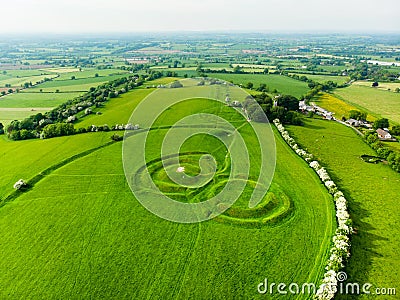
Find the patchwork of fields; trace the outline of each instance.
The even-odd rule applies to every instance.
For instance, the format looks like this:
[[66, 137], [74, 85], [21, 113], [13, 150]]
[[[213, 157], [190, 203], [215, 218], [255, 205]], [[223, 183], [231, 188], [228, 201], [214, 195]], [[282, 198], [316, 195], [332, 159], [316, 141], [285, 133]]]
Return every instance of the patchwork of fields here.
[[378, 118], [381, 117], [387, 118], [391, 121], [395, 123], [400, 124], [400, 114], [398, 113], [400, 110], [400, 93], [395, 93], [387, 91], [376, 89], [369, 87], [357, 85], [352, 85], [352, 86], [345, 88], [335, 90], [335, 94], [341, 99], [365, 111], [369, 114]]
[[87, 91], [91, 88], [124, 76], [128, 76], [128, 72], [115, 69], [104, 69], [106, 70], [90, 69], [80, 70], [77, 68], [50, 68], [41, 70], [18, 70], [8, 71], [4, 74], [0, 75], [0, 86], [3, 84], [12, 84], [13, 87], [20, 88], [24, 83], [29, 82], [35, 83], [45, 78], [54, 80], [45, 82], [23, 90], [18, 93], [13, 93], [0, 97], [0, 122], [4, 124], [8, 124], [13, 120], [21, 120], [33, 114], [46, 112], [59, 105], [78, 96]]

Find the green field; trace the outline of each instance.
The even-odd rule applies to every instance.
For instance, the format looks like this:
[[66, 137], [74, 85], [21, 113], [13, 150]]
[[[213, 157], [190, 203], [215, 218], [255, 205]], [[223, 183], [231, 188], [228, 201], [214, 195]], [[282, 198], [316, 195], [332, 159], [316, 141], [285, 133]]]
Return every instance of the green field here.
[[[191, 299], [232, 298], [266, 298], [257, 293], [257, 285], [265, 279], [275, 282], [317, 282], [322, 276], [335, 223], [332, 199], [312, 169], [295, 154], [276, 133], [277, 164], [271, 190], [264, 201], [286, 198], [291, 208], [286, 217], [278, 218], [275, 223], [258, 226], [240, 225], [229, 218], [213, 220], [197, 224], [177, 224], [156, 217], [143, 208], [132, 195], [125, 178], [121, 158], [122, 143], [114, 143], [99, 149], [95, 148], [106, 143], [112, 133], [93, 133], [53, 139], [16, 142], [0, 140], [2, 155], [0, 162], [3, 197], [11, 192], [13, 183], [20, 178], [29, 179], [45, 169], [77, 153], [83, 153], [80, 157], [53, 168], [32, 189], [0, 208], [0, 241], [4, 259], [0, 261], [1, 298], [74, 298], [78, 295], [84, 298], [134, 298]], [[244, 139], [252, 146], [254, 137], [247, 122], [237, 117], [233, 109], [204, 99], [193, 99], [173, 107], [158, 118], [156, 126], [169, 125], [186, 113], [201, 112], [216, 112], [236, 125]], [[139, 89], [112, 100], [105, 107], [102, 115], [87, 120], [88, 124], [100, 118], [108, 122], [129, 118], [130, 112], [151, 89]], [[225, 150], [213, 139], [195, 136], [180, 150], [182, 158], [186, 158], [196, 172], [196, 155], [190, 153], [194, 150], [212, 153], [219, 163], [224, 163]], [[151, 130], [148, 161], [160, 156], [158, 146], [168, 129]], [[251, 211], [246, 205], [246, 193], [233, 210], [225, 213], [245, 219], [251, 219], [257, 211]], [[163, 172], [156, 163], [151, 165], [154, 180], [163, 176]], [[257, 170], [257, 156], [252, 155], [251, 174]], [[209, 188], [222, 182], [217, 176]], [[266, 207], [265, 214], [280, 213]], [[280, 299], [281, 295], [273, 294], [269, 299]], [[143, 133], [138, 133], [130, 138], [139, 139]], [[123, 109], [118, 117], [114, 114]]]
[[[362, 154], [375, 155], [374, 151], [350, 128], [335, 122], [319, 120], [307, 120], [305, 127], [298, 127], [290, 126], [288, 129], [301, 145], [309, 150], [324, 164], [345, 193], [348, 200], [349, 210], [357, 232], [352, 238], [352, 256], [346, 268], [349, 278], [348, 282], [357, 282], [361, 284], [368, 282], [372, 284], [374, 288], [386, 288], [393, 287], [399, 289], [399, 279], [400, 262], [398, 258], [400, 254], [398, 246], [400, 242], [400, 230], [398, 226], [400, 219], [398, 212], [399, 206], [400, 184], [400, 175], [392, 170], [389, 166], [381, 164], [369, 164], [360, 159]], [[361, 299], [371, 299], [364, 295]]]
[[73, 72], [65, 72], [61, 73], [59, 77], [54, 80], [56, 81], [69, 80], [73, 75], [77, 79], [90, 78], [94, 78], [97, 73], [99, 77], [102, 77], [119, 74], [125, 74], [129, 72], [125, 71], [124, 71], [116, 69], [106, 69], [102, 70], [94, 69], [83, 69], [82, 71], [78, 71], [74, 70]]
[[371, 115], [377, 117], [384, 117], [395, 123], [400, 124], [400, 114], [398, 113], [400, 110], [400, 94], [387, 91], [378, 90], [371, 87], [368, 87], [356, 85], [351, 86], [346, 88], [340, 89], [335, 89], [335, 95], [339, 96], [340, 98], [353, 105], [367, 111]]
[[[29, 70], [12, 70], [0, 71], [0, 79], [1, 81], [3, 77], [1, 76], [8, 77], [15, 77], [13, 78], [22, 77], [28, 77], [44, 75], [50, 75], [50, 74], [54, 75], [54, 74], [46, 69], [42, 69], [38, 70], [39, 69], [31, 70], [27, 69]], [[4, 73], [4, 72], [6, 72], [5, 76]]]
[[28, 83], [32, 82], [32, 84], [37, 84], [35, 83], [40, 82], [46, 78], [54, 78], [58, 75], [35, 75], [37, 76], [19, 77], [15, 77], [5, 78], [1, 80], [0, 81], [0, 87], [5, 87], [6, 84], [10, 84], [13, 87], [20, 87], [25, 84], [23, 83]]
[[306, 93], [309, 89], [307, 83], [296, 80], [285, 76], [275, 75], [269, 75], [247, 74], [210, 74], [210, 77], [214, 77], [228, 81], [231, 81], [236, 84], [247, 84], [247, 82], [253, 82], [255, 89], [263, 83], [267, 85], [271, 92], [273, 89], [277, 89], [279, 93], [288, 94], [299, 97]]
[[349, 77], [345, 76], [338, 76], [322, 75], [304, 74], [295, 73], [297, 74], [295, 75], [301, 76], [305, 76], [309, 79], [313, 80], [320, 83], [324, 83], [328, 81], [330, 81], [334, 82], [338, 84], [343, 84], [349, 81], [350, 79]]
[[51, 107], [55, 107], [65, 102], [81, 95], [81, 93], [37, 93], [21, 92], [19, 93], [14, 93], [0, 98], [0, 108], [38, 108], [43, 107], [47, 108]]
[[128, 75], [110, 75], [112, 76], [96, 77], [86, 78], [71, 80], [72, 79], [65, 80], [61, 80], [57, 81], [57, 80], [46, 82], [37, 86], [36, 86], [29, 90], [31, 92], [38, 92], [41, 90], [44, 92], [55, 92], [59, 89], [59, 92], [83, 92], [87, 91], [91, 88], [110, 81], [123, 77]]
[[34, 110], [31, 109], [33, 108], [0, 108], [0, 121], [4, 126], [9, 124], [11, 121], [16, 120], [22, 120], [34, 114], [40, 113], [44, 113], [50, 109], [48, 108], [34, 108]]

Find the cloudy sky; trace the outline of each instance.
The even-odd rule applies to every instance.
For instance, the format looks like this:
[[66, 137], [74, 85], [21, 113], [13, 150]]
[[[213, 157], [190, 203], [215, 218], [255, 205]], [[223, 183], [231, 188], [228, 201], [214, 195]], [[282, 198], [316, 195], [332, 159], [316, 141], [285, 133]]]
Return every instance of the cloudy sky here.
[[207, 0], [52, 0], [1, 0], [0, 33], [17, 33], [45, 32], [64, 33], [121, 32], [174, 31], [186, 30], [191, 31], [269, 31], [278, 32], [305, 31], [310, 32], [314, 31], [357, 32], [400, 32], [400, 0], [333, 0]]

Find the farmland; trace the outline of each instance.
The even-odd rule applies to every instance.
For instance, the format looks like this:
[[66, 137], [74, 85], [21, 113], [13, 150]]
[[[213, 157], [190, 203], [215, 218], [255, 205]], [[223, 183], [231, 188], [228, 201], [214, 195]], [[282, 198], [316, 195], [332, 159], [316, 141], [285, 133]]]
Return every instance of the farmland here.
[[41, 84], [40, 86], [34, 87], [29, 91], [33, 92], [38, 92], [42, 89], [42, 92], [84, 92], [88, 91], [91, 87], [99, 85], [103, 83], [117, 79], [122, 77], [125, 75], [111, 75], [104, 77], [82, 78], [73, 80], [69, 79], [70, 80], [59, 80], [51, 81]]
[[[266, 279], [271, 283], [312, 283], [320, 285], [328, 270], [345, 271], [349, 276], [348, 282], [371, 283], [374, 287], [399, 288], [399, 213], [400, 176], [384, 161], [367, 163], [360, 155], [378, 155], [352, 129], [336, 122], [325, 121], [311, 113], [299, 112], [297, 100], [305, 100], [307, 105], [315, 104], [333, 112], [336, 118], [349, 118], [350, 109], [367, 112], [369, 122], [385, 116], [394, 124], [400, 124], [399, 66], [367, 64], [366, 57], [391, 63], [399, 60], [398, 35], [372, 36], [327, 34], [313, 35], [230, 33], [192, 33], [114, 35], [99, 37], [53, 37], [0, 42], [0, 121], [5, 127], [0, 139], [0, 245], [0, 299], [310, 299], [314, 296], [275, 293], [260, 295], [257, 286]], [[306, 161], [299, 147], [308, 151], [324, 167], [347, 199], [347, 207], [339, 213], [338, 200]], [[354, 231], [351, 235], [350, 260], [332, 266], [339, 235], [346, 208], [353, 223]], [[210, 198], [217, 204], [197, 211], [196, 219], [191, 224], [176, 207], [206, 204]], [[176, 200], [161, 207], [181, 219], [153, 212], [160, 195]], [[266, 122], [265, 114], [270, 121], [278, 119], [295, 139], [292, 144], [286, 134]], [[388, 148], [399, 151], [399, 142], [383, 142]], [[254, 207], [252, 196], [261, 190], [265, 192]], [[334, 299], [352, 299], [357, 296], [338, 293]], [[15, 183], [21, 179], [28, 183], [20, 189]], [[372, 81], [380, 82], [378, 87], [371, 88]], [[340, 257], [347, 256], [347, 247]]]
[[[331, 198], [307, 164], [300, 160], [278, 136], [276, 135], [278, 159], [273, 184], [277, 190], [283, 191], [293, 204], [294, 210], [290, 218], [281, 220], [278, 226], [265, 225], [260, 228], [243, 228], [233, 224], [217, 221], [187, 225], [168, 222], [150, 214], [134, 199], [126, 183], [120, 158], [121, 144], [116, 143], [88, 154], [61, 167], [46, 176], [29, 191], [0, 209], [1, 241], [4, 253], [9, 259], [0, 262], [0, 277], [6, 288], [1, 290], [2, 296], [23, 297], [28, 296], [65, 297], [70, 298], [77, 293], [85, 297], [136, 297], [140, 298], [153, 296], [182, 298], [217, 297], [221, 294], [244, 298], [257, 298], [256, 285], [266, 277], [279, 281], [317, 282], [322, 273], [334, 224], [333, 207]], [[12, 163], [18, 156], [39, 145], [52, 154], [59, 143], [64, 144], [70, 155], [77, 149], [89, 149], [105, 143], [108, 133], [83, 135], [48, 140], [16, 143], [3, 141], [5, 155], [1, 162], [3, 171], [13, 168], [12, 177], [8, 176], [5, 182], [10, 182], [22, 176], [28, 178], [57, 161], [50, 155], [33, 168], [27, 168], [38, 158], [33, 157], [28, 161], [20, 160], [17, 167]], [[216, 149], [214, 140], [193, 139], [182, 151]], [[220, 109], [210, 107], [205, 100], [200, 100], [198, 106], [190, 102], [176, 108], [180, 113], [188, 112]], [[149, 90], [138, 90], [126, 94], [126, 102], [134, 106]], [[111, 122], [119, 99], [113, 99], [101, 116]], [[177, 116], [172, 109], [160, 121], [159, 126], [170, 123]], [[161, 139], [164, 133], [160, 130], [152, 139]], [[218, 160], [224, 152], [215, 151], [215, 156]], [[58, 161], [66, 154], [57, 153]], [[245, 130], [242, 133], [246, 139], [250, 139]], [[5, 230], [12, 223], [13, 231]], [[157, 154], [155, 147], [150, 157]], [[194, 286], [189, 283], [194, 280], [198, 283]], [[136, 289], [138, 285], [148, 288]], [[15, 273], [22, 274], [15, 278]], [[9, 188], [2, 191], [8, 193]]]
[[247, 74], [213, 74], [213, 77], [219, 78], [227, 81], [231, 81], [236, 84], [241, 84], [246, 85], [249, 81], [253, 83], [255, 88], [264, 83], [271, 90], [276, 89], [280, 93], [292, 95], [296, 97], [299, 97], [307, 92], [309, 89], [305, 82], [298, 81], [294, 79], [283, 76], [277, 75], [269, 75]]
[[400, 94], [387, 91], [379, 90], [369, 87], [357, 85], [353, 85], [347, 88], [339, 89], [335, 90], [335, 94], [341, 99], [348, 103], [368, 112], [371, 115], [377, 117], [384, 117], [395, 123], [400, 124], [400, 114], [398, 113], [400, 110]]
[[346, 83], [351, 79], [347, 76], [338, 76], [322, 75], [304, 74], [297, 74], [295, 75], [301, 76], [305, 76], [309, 79], [313, 80], [320, 83], [324, 83], [328, 81], [330, 81], [334, 82], [338, 84], [344, 84]]
[[33, 107], [37, 108], [44, 107], [54, 107], [58, 105], [76, 97], [80, 95], [80, 93], [73, 92], [69, 93], [39, 93], [21, 92], [8, 95], [0, 98], [0, 108], [29, 108]]
[[369, 282], [375, 287], [395, 287], [398, 283], [398, 271], [400, 267], [398, 258], [399, 228], [393, 225], [399, 222], [399, 214], [387, 213], [398, 210], [400, 189], [400, 175], [383, 164], [368, 164], [359, 159], [362, 154], [374, 155], [373, 150], [351, 129], [334, 122], [319, 120], [309, 120], [304, 128], [290, 126], [289, 130], [302, 146], [309, 149], [328, 169], [344, 190], [349, 201], [350, 213], [357, 231], [352, 240], [352, 257], [346, 269], [350, 282]]
[[[340, 120], [344, 116], [347, 120], [350, 116], [349, 112], [352, 110], [357, 110], [360, 108], [355, 106], [354, 106], [338, 98], [331, 94], [326, 93], [322, 93], [316, 97], [315, 101], [314, 101], [317, 105], [326, 109], [329, 111], [334, 113], [336, 118]], [[367, 118], [368, 121], [373, 121], [376, 119], [374, 116], [368, 115]]]

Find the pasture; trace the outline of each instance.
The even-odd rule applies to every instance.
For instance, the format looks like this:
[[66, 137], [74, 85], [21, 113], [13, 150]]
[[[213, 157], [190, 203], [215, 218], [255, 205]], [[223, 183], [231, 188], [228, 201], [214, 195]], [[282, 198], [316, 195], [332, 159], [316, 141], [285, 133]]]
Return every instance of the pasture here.
[[276, 89], [280, 93], [292, 95], [296, 97], [300, 97], [306, 93], [309, 89], [307, 83], [296, 80], [285, 76], [277, 75], [271, 75], [249, 74], [210, 74], [210, 77], [214, 77], [228, 81], [231, 81], [236, 84], [242, 84], [244, 85], [251, 81], [254, 85], [254, 89], [262, 84], [266, 84], [270, 91]]
[[378, 118], [381, 117], [388, 118], [391, 122], [395, 123], [400, 124], [400, 114], [398, 113], [400, 110], [400, 94], [387, 91], [384, 91], [368, 87], [357, 85], [352, 85], [352, 86], [345, 88], [335, 90], [334, 94], [344, 101], [361, 109], [368, 112], [369, 114]]
[[[394, 212], [399, 211], [400, 175], [392, 170], [389, 166], [382, 164], [372, 164], [366, 163], [359, 157], [364, 154], [375, 155], [375, 153], [352, 129], [335, 122], [313, 119], [308, 119], [304, 127], [289, 126], [288, 130], [295, 139], [305, 148], [312, 152], [327, 168], [334, 179], [345, 193], [348, 200], [349, 211], [357, 232], [352, 238], [351, 258], [345, 270], [349, 276], [348, 282], [371, 283], [373, 287], [394, 287], [399, 289], [399, 274], [400, 264], [399, 258], [400, 228], [394, 225], [400, 222], [399, 214]], [[359, 299], [370, 299], [366, 294]], [[349, 299], [344, 296], [337, 299]]]
[[[347, 120], [351, 114], [348, 113], [352, 110], [359, 110], [359, 108], [348, 103], [342, 100], [341, 100], [333, 95], [328, 93], [321, 93], [315, 98], [313, 98], [313, 102], [317, 105], [328, 110], [329, 111], [334, 113], [336, 118], [340, 120], [344, 116]], [[373, 121], [377, 119], [374, 116], [368, 115], [367, 118], [368, 121]]]
[[[257, 285], [265, 279], [276, 282], [318, 282], [322, 276], [335, 223], [333, 201], [315, 173], [286, 144], [275, 132], [277, 162], [272, 187], [266, 201], [287, 199], [291, 205], [291, 211], [286, 217], [278, 218], [275, 223], [258, 226], [233, 222], [231, 218], [249, 219], [256, 218], [261, 211], [253, 211], [242, 205], [248, 201], [246, 193], [225, 219], [218, 219], [196, 224], [178, 224], [156, 217], [143, 208], [133, 196], [125, 179], [121, 157], [122, 143], [114, 143], [100, 149], [95, 148], [108, 142], [111, 133], [93, 133], [52, 139], [15, 142], [0, 140], [3, 155], [0, 164], [2, 171], [2, 196], [11, 192], [14, 180], [31, 178], [41, 171], [73, 155], [92, 149], [80, 157], [62, 164], [48, 173], [31, 189], [0, 209], [0, 241], [4, 258], [0, 263], [1, 297], [23, 298], [27, 297], [72, 298], [78, 295], [88, 298], [217, 298], [221, 296], [258, 299], [266, 297], [257, 293]], [[157, 129], [152, 130], [147, 152], [149, 162], [161, 155], [158, 146], [169, 129], [161, 127], [171, 124], [184, 115], [199, 112], [217, 113], [235, 124], [246, 142], [254, 146], [252, 131], [247, 129], [248, 123], [236, 115], [232, 108], [203, 99], [191, 99], [169, 109], [157, 119]], [[198, 162], [196, 155], [186, 155], [194, 150], [213, 154], [223, 174], [226, 151], [216, 140], [196, 135], [184, 144], [179, 152], [196, 173]], [[88, 118], [88, 124], [99, 118], [112, 122], [116, 111], [124, 109], [119, 118], [129, 117], [131, 111], [152, 89], [137, 89], [111, 100], [104, 108], [103, 115]], [[154, 180], [163, 178], [165, 172], [156, 163], [152, 164]], [[272, 206], [266, 206], [262, 214], [277, 214], [281, 205], [279, 201]], [[224, 183], [218, 175], [211, 183], [210, 189]], [[259, 162], [253, 154], [251, 172], [256, 172]], [[138, 139], [145, 133], [136, 133], [129, 138]], [[273, 294], [270, 299], [280, 299], [281, 295]], [[297, 299], [296, 295], [286, 299]]]
[[72, 80], [72, 79], [46, 82], [40, 85], [34, 87], [29, 90], [31, 92], [40, 92], [41, 89], [44, 92], [56, 92], [57, 90], [60, 92], [86, 92], [91, 88], [110, 81], [123, 77], [128, 75], [111, 75], [111, 76], [84, 78]]
[[78, 71], [74, 70], [71, 72], [65, 72], [61, 73], [59, 77], [55, 79], [57, 81], [70, 80], [73, 75], [76, 79], [92, 78], [96, 77], [96, 73], [99, 77], [104, 77], [114, 75], [125, 74], [129, 71], [125, 71], [116, 69], [105, 69], [101, 70], [94, 68], [90, 69], [88, 68], [86, 69], [81, 70], [83, 71], [76, 70]]
[[46, 78], [47, 78], [51, 79], [56, 77], [58, 75], [34, 75], [36, 76], [16, 77], [11, 77], [0, 80], [0, 87], [5, 87], [5, 85], [9, 84], [13, 87], [20, 88], [26, 83], [30, 83], [30, 82], [34, 85], [38, 84]]
[[21, 92], [7, 95], [0, 98], [0, 108], [37, 108], [44, 107], [48, 108], [51, 107], [55, 107], [67, 101], [79, 96], [82, 93], [39, 93]]
[[328, 81], [330, 81], [334, 82], [338, 84], [342, 84], [346, 83], [351, 79], [347, 76], [340, 76], [322, 75], [304, 74], [297, 73], [295, 74], [299, 76], [303, 76], [303, 75], [310, 79], [320, 83], [324, 83]]
[[375, 90], [390, 91], [395, 92], [398, 87], [400, 90], [400, 82], [395, 83], [393, 82], [378, 82], [378, 87], [372, 87], [372, 82], [370, 81], [357, 81], [353, 83], [353, 85], [366, 87], [370, 87], [370, 88]]
[[40, 108], [0, 108], [0, 121], [4, 126], [8, 125], [11, 121], [16, 120], [21, 120], [34, 114], [40, 113], [44, 113], [50, 109], [51, 108], [42, 108], [38, 107]]

